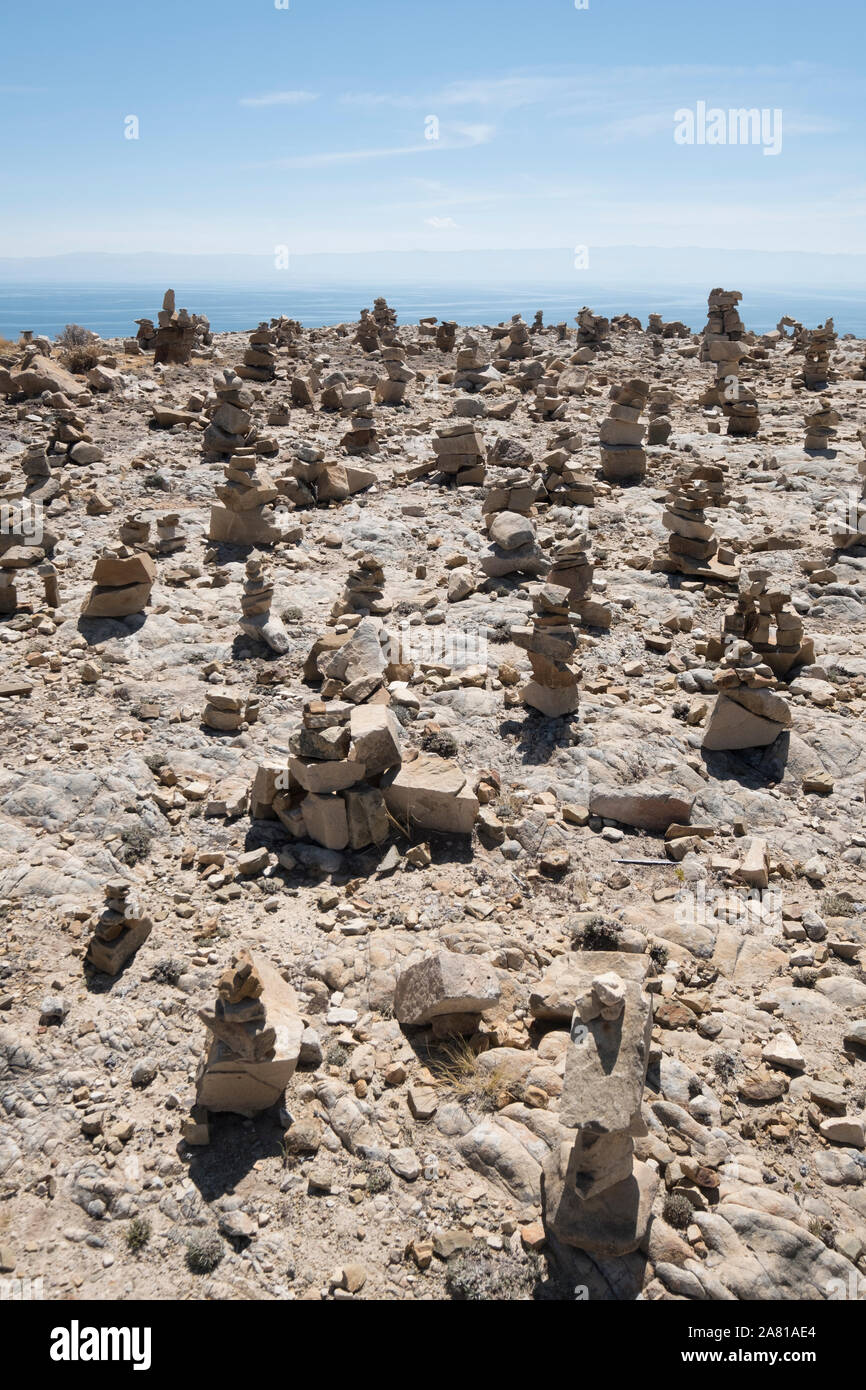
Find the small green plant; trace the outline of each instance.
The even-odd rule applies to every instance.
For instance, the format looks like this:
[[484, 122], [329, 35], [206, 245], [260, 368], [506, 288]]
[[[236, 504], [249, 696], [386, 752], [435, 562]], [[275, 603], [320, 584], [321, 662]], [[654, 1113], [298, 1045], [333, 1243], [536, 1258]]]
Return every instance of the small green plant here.
[[503, 1254], [494, 1256], [484, 1247], [479, 1245], [460, 1252], [447, 1263], [446, 1288], [450, 1298], [456, 1301], [526, 1301], [532, 1298], [534, 1290], [539, 1281], [539, 1261], [529, 1256], [523, 1259]]
[[194, 1233], [186, 1243], [186, 1263], [192, 1273], [201, 1274], [209, 1273], [218, 1266], [224, 1255], [224, 1244], [217, 1232], [213, 1229]]
[[828, 892], [823, 895], [820, 904], [821, 916], [826, 917], [837, 917], [846, 918], [851, 916], [853, 912], [853, 898], [846, 892]]
[[149, 854], [152, 843], [152, 835], [141, 823], [125, 828], [121, 833], [122, 848], [118, 852], [118, 857], [124, 863], [131, 866], [143, 859]]
[[368, 1170], [366, 1180], [367, 1190], [370, 1195], [380, 1194], [388, 1190], [391, 1186], [391, 1173], [382, 1165], [371, 1165]]
[[62, 354], [63, 365], [74, 375], [83, 375], [98, 365], [100, 356], [99, 347], [92, 345], [83, 345], [70, 348]]
[[693, 1219], [694, 1208], [689, 1200], [683, 1193], [673, 1192], [666, 1197], [663, 1208], [663, 1218], [669, 1225], [678, 1230], [683, 1230], [687, 1228]]
[[620, 934], [618, 924], [600, 914], [596, 914], [572, 928], [572, 945], [575, 950], [618, 950], [620, 946]]
[[135, 1217], [130, 1222], [125, 1232], [125, 1239], [127, 1246], [132, 1253], [139, 1253], [147, 1244], [151, 1235], [151, 1226], [148, 1218]]
[[347, 1064], [349, 1057], [347, 1050], [339, 1044], [335, 1043], [330, 1046], [325, 1053], [324, 1058], [325, 1062], [330, 1066], [343, 1067]]

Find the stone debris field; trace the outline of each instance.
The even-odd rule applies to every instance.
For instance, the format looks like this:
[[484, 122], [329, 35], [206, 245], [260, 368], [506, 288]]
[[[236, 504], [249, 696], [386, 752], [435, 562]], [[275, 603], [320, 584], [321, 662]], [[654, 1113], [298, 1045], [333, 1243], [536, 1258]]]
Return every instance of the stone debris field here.
[[312, 330], [283, 315], [244, 333], [213, 333], [205, 314], [177, 308], [172, 290], [129, 339], [101, 340], [73, 326], [54, 343], [27, 331], [0, 351], [0, 1279], [41, 1279], [46, 1299], [368, 1300], [866, 1300], [866, 342], [786, 319], [765, 335], [751, 332], [740, 292], [711, 289], [706, 328], [578, 310], [572, 323], [404, 324], [381, 297], [354, 322]]

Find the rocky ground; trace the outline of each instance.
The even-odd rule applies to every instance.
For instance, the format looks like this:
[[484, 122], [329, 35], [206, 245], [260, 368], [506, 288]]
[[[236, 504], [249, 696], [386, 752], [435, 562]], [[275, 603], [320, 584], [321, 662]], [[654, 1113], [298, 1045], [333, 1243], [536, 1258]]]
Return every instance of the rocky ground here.
[[[866, 917], [866, 551], [831, 549], [829, 520], [858, 488], [866, 383], [857, 378], [866, 343], [840, 339], [829, 393], [842, 420], [830, 452], [805, 452], [802, 421], [818, 401], [795, 383], [803, 361], [778, 334], [751, 340], [750, 373], [762, 420], [757, 438], [729, 438], [720, 412], [697, 405], [711, 375], [694, 337], [665, 339], [657, 355], [646, 332], [616, 328], [550, 422], [514, 381], [525, 362], [503, 367], [475, 399], [485, 445], [517, 439], [540, 461], [567, 423], [577, 440], [572, 463], [595, 480], [594, 507], [536, 506], [541, 550], [585, 524], [592, 542], [595, 596], [611, 606], [611, 628], [582, 633], [580, 707], [571, 719], [545, 719], [515, 698], [514, 673], [529, 669], [509, 630], [528, 621], [537, 579], [483, 580], [482, 487], [453, 487], [422, 471], [436, 426], [452, 420], [455, 359], [410, 324], [397, 329], [413, 373], [404, 405], [375, 405], [374, 486], [340, 503], [295, 511], [302, 536], [265, 552], [290, 650], [278, 657], [238, 631], [246, 550], [209, 546], [207, 522], [222, 464], [202, 459], [203, 412], [169, 429], [154, 428], [152, 407], [207, 401], [215, 370], [240, 363], [247, 336], [221, 333], [186, 366], [159, 367], [116, 342], [99, 342], [96, 374], [75, 376], [75, 410], [102, 456], [91, 463], [50, 455], [57, 491], [44, 510], [59, 581], [59, 608], [48, 611], [35, 569], [16, 570], [19, 610], [0, 619], [0, 1274], [42, 1280], [46, 1299], [572, 1298], [578, 1286], [592, 1299], [866, 1298]], [[399, 711], [406, 745], [453, 757], [472, 782], [497, 787], [472, 838], [394, 834], [390, 849], [346, 854], [291, 840], [278, 822], [228, 814], [263, 760], [284, 757], [312, 688], [301, 670], [359, 551], [381, 560], [392, 627], [407, 623], [423, 647]], [[542, 1008], [561, 957], [608, 944], [651, 953], [655, 1019], [637, 1151], [662, 1178], [642, 1248], [616, 1260], [564, 1250], [543, 1224], [541, 1165], [565, 1134], [558, 1117], [569, 1025]], [[787, 683], [793, 728], [765, 750], [707, 754], [700, 745], [716, 687], [703, 653], [731, 599], [725, 588], [653, 571], [664, 493], [686, 461], [725, 463], [732, 504], [710, 516], [740, 568], [762, 567], [791, 594], [816, 656]], [[246, 947], [267, 956], [296, 989], [311, 1043], [280, 1108], [252, 1118], [213, 1116], [208, 1146], [183, 1140], [217, 976]], [[287, 425], [266, 424], [295, 374], [313, 365], [368, 385], [381, 375], [380, 353], [362, 351], [352, 325], [301, 333], [271, 383], [253, 384], [255, 424], [279, 446], [268, 466], [275, 478], [305, 444], [342, 459], [346, 418], [292, 403]], [[470, 1040], [450, 1043], [401, 1026], [393, 1012], [395, 980], [408, 963], [440, 948], [480, 957], [497, 971], [501, 997]], [[162, 559], [144, 616], [81, 620], [96, 557], [131, 512], [151, 518], [178, 511], [188, 543]], [[624, 488], [600, 481], [598, 439], [611, 385], [636, 376], [675, 391], [670, 442], [649, 448], [647, 478]], [[87, 970], [83, 957], [108, 878], [132, 881], [154, 924], [150, 937], [116, 978]], [[678, 861], [663, 838], [623, 821], [590, 813], [595, 788], [639, 785], [659, 797], [685, 791], [700, 837]], [[17, 394], [0, 403], [0, 486], [18, 496], [24, 450], [47, 440], [57, 412], [50, 396]], [[200, 719], [212, 686], [258, 696], [259, 718], [235, 734], [213, 733]], [[484, 670], [452, 671], [433, 646], [441, 631], [466, 633]], [[563, 371], [577, 344], [548, 328], [531, 335], [532, 356]], [[738, 869], [761, 838], [769, 846], [769, 891], [761, 897]], [[477, 587], [449, 603], [449, 575], [467, 567]], [[270, 854], [255, 875], [238, 871], [239, 856], [262, 845]], [[498, 356], [489, 328], [470, 330], [489, 362]], [[14, 369], [21, 350], [8, 344], [1, 361]]]

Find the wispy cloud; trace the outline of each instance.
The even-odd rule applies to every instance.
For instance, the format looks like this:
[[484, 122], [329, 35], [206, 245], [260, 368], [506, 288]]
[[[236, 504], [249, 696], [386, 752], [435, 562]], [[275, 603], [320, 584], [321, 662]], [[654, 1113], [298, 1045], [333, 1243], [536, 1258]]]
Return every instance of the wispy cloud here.
[[425, 219], [425, 224], [437, 230], [444, 230], [457, 229], [459, 224], [452, 217], [441, 217], [436, 216]]
[[438, 140], [422, 141], [411, 145], [365, 148], [328, 152], [318, 152], [287, 157], [252, 166], [258, 168], [313, 168], [364, 161], [390, 159], [412, 155], [440, 151], [468, 149], [489, 143], [495, 133], [495, 127], [488, 124], [464, 124], [454, 123]]
[[304, 105], [318, 100], [318, 94], [303, 90], [289, 90], [285, 91], [277, 91], [254, 96], [246, 97], [239, 99], [239, 105], [249, 107], [292, 106]]

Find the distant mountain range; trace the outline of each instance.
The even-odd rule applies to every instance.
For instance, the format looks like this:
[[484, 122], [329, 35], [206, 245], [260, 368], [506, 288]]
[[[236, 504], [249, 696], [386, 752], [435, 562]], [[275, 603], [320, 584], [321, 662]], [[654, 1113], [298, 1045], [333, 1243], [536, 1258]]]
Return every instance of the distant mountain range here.
[[365, 283], [399, 284], [546, 285], [573, 283], [578, 301], [580, 278], [594, 285], [641, 284], [738, 288], [780, 286], [815, 289], [836, 288], [862, 292], [866, 282], [866, 255], [728, 250], [695, 247], [671, 248], [615, 246], [590, 248], [584, 269], [575, 268], [575, 248], [523, 249], [290, 254], [288, 269], [276, 269], [273, 255], [178, 254], [165, 252], [75, 253], [46, 257], [0, 257], [0, 282], [19, 284], [45, 283], [72, 284], [213, 283], [286, 286]]

